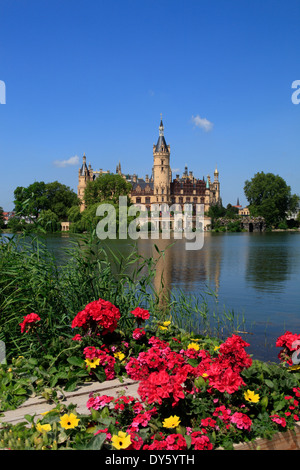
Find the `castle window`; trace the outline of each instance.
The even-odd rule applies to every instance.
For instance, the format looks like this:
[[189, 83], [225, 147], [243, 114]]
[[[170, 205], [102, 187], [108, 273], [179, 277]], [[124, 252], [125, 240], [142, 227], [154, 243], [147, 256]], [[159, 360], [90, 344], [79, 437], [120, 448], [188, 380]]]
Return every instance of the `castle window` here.
[[141, 203], [141, 198], [139, 197], [136, 198], [136, 203]]

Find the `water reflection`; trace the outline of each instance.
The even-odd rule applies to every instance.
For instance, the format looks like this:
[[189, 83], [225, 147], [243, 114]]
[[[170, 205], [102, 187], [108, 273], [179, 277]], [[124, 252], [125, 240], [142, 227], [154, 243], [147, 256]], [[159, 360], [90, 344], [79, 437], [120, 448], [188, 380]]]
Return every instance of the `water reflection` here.
[[266, 235], [268, 241], [266, 244], [266, 237], [253, 237], [248, 244], [248, 252], [245, 276], [247, 282], [257, 291], [266, 291], [270, 293], [276, 293], [284, 291], [286, 287], [286, 283], [290, 278], [294, 268], [294, 257], [299, 255], [299, 248], [295, 244], [293, 239], [290, 234], [274, 233], [276, 234]]

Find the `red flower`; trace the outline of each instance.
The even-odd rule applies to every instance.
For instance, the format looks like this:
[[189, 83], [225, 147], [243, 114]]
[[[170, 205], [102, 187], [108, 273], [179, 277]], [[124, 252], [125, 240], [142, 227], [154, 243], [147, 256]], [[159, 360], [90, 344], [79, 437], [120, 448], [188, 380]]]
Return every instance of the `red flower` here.
[[74, 341], [81, 341], [82, 338], [80, 334], [76, 334], [72, 339]]
[[213, 449], [213, 445], [211, 443], [209, 439], [206, 435], [203, 435], [201, 431], [196, 431], [191, 433], [191, 443], [194, 447], [195, 450], [211, 450]]
[[84, 310], [79, 312], [75, 317], [72, 322], [72, 328], [81, 327], [85, 330], [91, 329], [100, 328], [102, 335], [104, 335], [110, 332], [112, 333], [117, 327], [117, 323], [120, 318], [120, 313], [119, 309], [110, 302], [102, 299], [97, 300], [87, 304]]
[[26, 334], [30, 329], [30, 327], [32, 323], [35, 324], [36, 322], [41, 320], [41, 319], [38, 315], [34, 313], [31, 313], [26, 316], [24, 316], [24, 318], [23, 322], [19, 324], [21, 327], [21, 333], [24, 333], [25, 330], [27, 325], [28, 325], [28, 329], [26, 330]]
[[150, 317], [149, 311], [139, 307], [138, 307], [131, 311], [131, 313], [137, 318], [139, 318], [143, 320], [149, 319]]

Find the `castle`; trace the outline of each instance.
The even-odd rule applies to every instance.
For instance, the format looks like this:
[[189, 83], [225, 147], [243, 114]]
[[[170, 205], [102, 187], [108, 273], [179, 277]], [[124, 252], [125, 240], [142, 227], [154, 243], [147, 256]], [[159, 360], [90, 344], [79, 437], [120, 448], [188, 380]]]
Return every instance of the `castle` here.
[[[172, 172], [170, 164], [170, 145], [167, 145], [164, 134], [164, 126], [161, 118], [159, 129], [159, 135], [157, 143], [153, 145], [153, 164], [151, 178], [146, 174], [145, 179], [139, 178], [136, 174], [130, 175], [122, 174], [120, 161], [116, 168], [116, 174], [120, 175], [132, 184], [132, 188], [130, 196], [133, 203], [138, 204], [143, 204], [150, 210], [152, 204], [169, 204], [167, 205], [179, 204], [182, 208], [185, 203], [192, 204], [195, 209], [197, 204], [204, 204], [204, 212], [208, 211], [210, 206], [221, 202], [220, 191], [219, 173], [216, 167], [214, 174], [214, 179], [212, 182], [209, 174], [206, 178], [199, 179], [195, 178], [192, 171], [188, 171], [187, 165], [181, 177], [177, 173], [176, 178], [172, 179]], [[81, 201], [81, 212], [85, 209], [84, 193], [88, 181], [92, 181], [103, 174], [111, 172], [102, 170], [94, 171], [91, 166], [86, 164], [86, 157], [84, 154], [83, 162], [78, 174], [78, 196]]]

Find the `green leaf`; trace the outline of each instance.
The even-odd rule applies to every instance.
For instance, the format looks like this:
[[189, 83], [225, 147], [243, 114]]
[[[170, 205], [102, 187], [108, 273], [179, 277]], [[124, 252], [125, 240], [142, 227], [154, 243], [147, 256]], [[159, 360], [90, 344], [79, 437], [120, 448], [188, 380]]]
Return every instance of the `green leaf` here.
[[265, 379], [265, 384], [270, 388], [274, 388], [274, 384], [271, 380], [267, 379]]
[[102, 448], [103, 444], [106, 439], [106, 433], [101, 433], [99, 434], [98, 434], [91, 439], [84, 448], [84, 449], [89, 450], [98, 450]]
[[67, 359], [67, 360], [70, 364], [75, 366], [82, 367], [84, 365], [84, 361], [83, 359], [78, 357], [73, 356], [68, 358]]
[[70, 379], [67, 383], [64, 388], [67, 392], [73, 391], [75, 390], [78, 383], [78, 379], [79, 378], [75, 377], [71, 379]]

